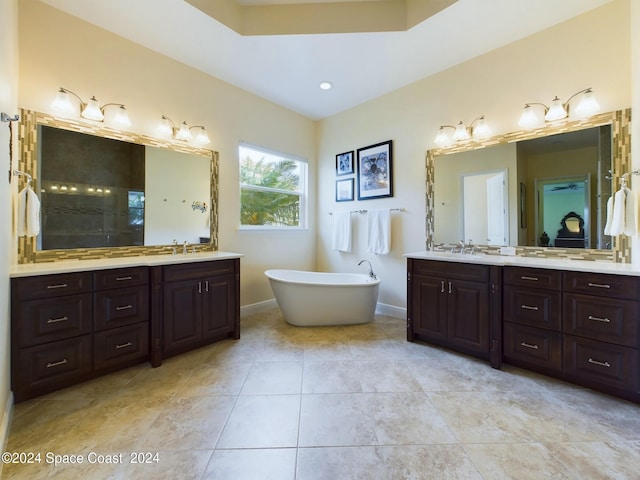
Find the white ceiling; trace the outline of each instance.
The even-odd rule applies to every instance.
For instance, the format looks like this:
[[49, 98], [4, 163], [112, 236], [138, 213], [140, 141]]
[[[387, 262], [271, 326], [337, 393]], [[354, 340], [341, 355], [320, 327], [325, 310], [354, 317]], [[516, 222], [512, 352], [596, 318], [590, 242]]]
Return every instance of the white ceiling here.
[[[345, 110], [551, 26], [607, 3], [612, 0], [461, 0], [409, 30], [401, 32], [302, 35], [242, 36], [182, 0], [41, 0], [50, 5], [146, 47], [313, 119], [321, 119]], [[285, 3], [285, 0], [238, 0], [246, 4]], [[319, 89], [319, 83], [325, 80], [331, 81], [335, 87], [327, 91]]]

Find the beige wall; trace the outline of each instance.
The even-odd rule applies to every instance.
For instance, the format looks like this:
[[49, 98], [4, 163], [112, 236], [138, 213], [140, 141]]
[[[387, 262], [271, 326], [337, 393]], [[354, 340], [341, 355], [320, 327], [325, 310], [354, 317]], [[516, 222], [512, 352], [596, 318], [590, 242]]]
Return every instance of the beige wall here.
[[[404, 309], [406, 305], [406, 263], [402, 253], [425, 250], [425, 150], [436, 147], [433, 142], [440, 124], [468, 123], [483, 113], [495, 134], [518, 131], [517, 122], [525, 102], [550, 102], [556, 94], [565, 99], [578, 90], [593, 86], [603, 112], [631, 106], [630, 5], [629, 0], [617, 0], [609, 4], [522, 40], [415, 83], [345, 112], [320, 122], [318, 158], [318, 266], [320, 270], [354, 271], [359, 258], [369, 258], [382, 281], [380, 303]], [[394, 198], [337, 204], [334, 200], [335, 154], [390, 139], [394, 140]], [[363, 231], [364, 218], [357, 218], [357, 245], [350, 254], [331, 251], [331, 226], [329, 212], [341, 209], [381, 208], [402, 206], [408, 212], [395, 215], [392, 234], [392, 250], [389, 255], [377, 257], [366, 254]]]
[[[0, 448], [3, 452], [8, 431], [12, 401], [10, 389], [10, 340], [9, 317], [10, 294], [8, 273], [16, 246], [12, 234], [12, 213], [11, 204], [12, 192], [17, 192], [16, 182], [8, 183], [6, 174], [9, 167], [9, 150], [10, 134], [6, 123], [0, 123], [0, 280]], [[18, 11], [17, 0], [3, 0], [0, 4], [0, 111], [12, 116], [18, 113], [18, 40], [17, 19]], [[17, 124], [14, 123], [14, 140], [17, 134]], [[17, 142], [14, 142], [14, 153], [17, 148]], [[3, 465], [0, 464], [0, 477]]]
[[[57, 90], [61, 86], [73, 91], [85, 99], [95, 95], [102, 103], [119, 102], [126, 104], [135, 132], [155, 136], [161, 114], [165, 114], [177, 122], [187, 121], [190, 125], [205, 125], [212, 141], [211, 148], [220, 152], [220, 190], [219, 231], [220, 249], [246, 254], [241, 263], [241, 304], [246, 305], [271, 299], [273, 295], [263, 271], [270, 267], [315, 268], [315, 183], [316, 127], [315, 122], [161, 55], [146, 49], [36, 1], [20, 2], [20, 34], [19, 41], [20, 63], [20, 106], [47, 113]], [[304, 231], [259, 233], [238, 231], [239, 217], [239, 200], [237, 147], [241, 140], [308, 159], [310, 166], [310, 228]]]

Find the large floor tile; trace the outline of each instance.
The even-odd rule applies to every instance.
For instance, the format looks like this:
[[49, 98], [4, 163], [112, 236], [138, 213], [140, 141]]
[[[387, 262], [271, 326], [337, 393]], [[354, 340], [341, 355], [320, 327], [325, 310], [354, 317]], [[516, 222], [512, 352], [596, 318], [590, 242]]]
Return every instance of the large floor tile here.
[[261, 396], [239, 396], [217, 444], [217, 449], [250, 448], [297, 447], [298, 423], [300, 412], [300, 395], [263, 395]]

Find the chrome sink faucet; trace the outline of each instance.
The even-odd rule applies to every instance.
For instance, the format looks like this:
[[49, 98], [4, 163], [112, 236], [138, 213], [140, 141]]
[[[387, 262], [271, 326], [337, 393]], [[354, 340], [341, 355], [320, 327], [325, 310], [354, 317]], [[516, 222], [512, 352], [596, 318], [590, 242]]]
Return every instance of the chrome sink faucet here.
[[184, 255], [188, 254], [188, 242], [185, 240], [183, 244], [183, 253]]
[[361, 264], [366, 262], [369, 266], [369, 277], [372, 279], [376, 280], [377, 278], [378, 277], [374, 274], [371, 263], [367, 260], [361, 260], [358, 264], [359, 267]]

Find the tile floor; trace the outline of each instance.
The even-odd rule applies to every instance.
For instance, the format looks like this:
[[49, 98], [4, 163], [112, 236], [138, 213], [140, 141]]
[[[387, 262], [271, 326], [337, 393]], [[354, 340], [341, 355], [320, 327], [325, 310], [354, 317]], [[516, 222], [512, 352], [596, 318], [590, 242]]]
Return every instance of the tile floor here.
[[[5, 465], [2, 478], [176, 479], [273, 480], [430, 479], [640, 479], [640, 406], [511, 367], [495, 371], [487, 363], [424, 344], [406, 343], [404, 321], [379, 315], [373, 324], [345, 327], [299, 328], [286, 325], [277, 308], [242, 320], [242, 340], [226, 341], [168, 360], [158, 369], [142, 365], [16, 406], [7, 450], [41, 453], [41, 465]], [[82, 455], [85, 463], [53, 466], [49, 455]], [[132, 452], [157, 453], [150, 463], [131, 464]], [[90, 452], [107, 455], [123, 464], [96, 463]]]

